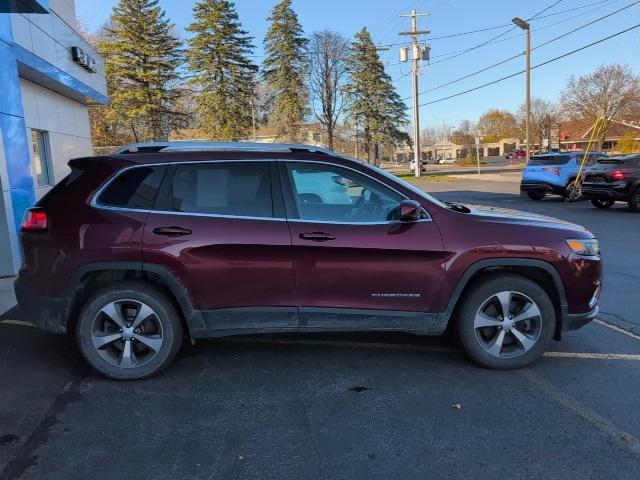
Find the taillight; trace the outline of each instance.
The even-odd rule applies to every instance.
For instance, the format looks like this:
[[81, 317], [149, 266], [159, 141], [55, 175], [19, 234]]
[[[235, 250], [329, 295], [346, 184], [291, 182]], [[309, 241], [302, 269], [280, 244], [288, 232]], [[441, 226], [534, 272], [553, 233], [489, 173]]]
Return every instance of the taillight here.
[[48, 217], [46, 212], [41, 209], [34, 208], [28, 210], [25, 214], [22, 224], [22, 230], [46, 230], [48, 226]]
[[616, 171], [614, 171], [611, 175], [612, 180], [625, 180], [625, 176], [624, 173], [618, 170]]
[[560, 174], [560, 168], [552, 167], [544, 167], [543, 170], [547, 172], [554, 173], [554, 174], [559, 176]]

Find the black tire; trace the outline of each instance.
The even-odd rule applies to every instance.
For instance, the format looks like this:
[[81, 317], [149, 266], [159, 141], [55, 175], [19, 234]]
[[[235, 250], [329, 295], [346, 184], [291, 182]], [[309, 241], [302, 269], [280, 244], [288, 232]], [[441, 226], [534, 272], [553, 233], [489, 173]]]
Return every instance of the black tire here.
[[[576, 181], [572, 180], [565, 188], [565, 192], [564, 196], [566, 200], [570, 202], [577, 201], [581, 200], [582, 198], [581, 192], [581, 188], [576, 186]], [[577, 187], [579, 191], [575, 191]]]
[[636, 212], [640, 212], [640, 186], [637, 186], [633, 192], [632, 192], [628, 202], [630, 210]]
[[[458, 317], [458, 330], [461, 342], [468, 356], [482, 366], [495, 369], [509, 369], [520, 368], [530, 364], [542, 355], [550, 343], [555, 330], [556, 316], [553, 304], [547, 293], [536, 283], [524, 277], [511, 274], [486, 277], [472, 284], [462, 303]], [[505, 292], [516, 292], [510, 298], [513, 306], [514, 324], [504, 328], [500, 326], [476, 327], [476, 314], [486, 305], [499, 311], [499, 304], [494, 304], [492, 298], [499, 302], [497, 295]], [[516, 320], [521, 312], [516, 309], [518, 305], [528, 306], [527, 299], [538, 308], [539, 315], [522, 323]], [[501, 335], [502, 331], [502, 340], [497, 355], [490, 353], [486, 346]], [[532, 345], [527, 349], [510, 330], [516, 330], [515, 325], [520, 325], [517, 329], [518, 336], [527, 332], [526, 340]], [[517, 353], [521, 349], [523, 353]]]
[[[166, 295], [146, 283], [130, 281], [126, 281], [105, 288], [99, 291], [86, 302], [79, 316], [76, 328], [76, 334], [79, 347], [85, 359], [93, 368], [106, 377], [119, 380], [135, 380], [149, 377], [159, 372], [170, 364], [180, 349], [183, 337], [183, 330], [181, 320], [176, 309]], [[137, 307], [137, 312], [142, 312], [142, 306], [149, 307], [153, 313], [141, 322], [134, 336], [130, 327], [134, 326], [138, 313], [133, 317], [127, 317], [126, 313]], [[125, 334], [110, 316], [101, 311], [113, 304], [119, 309], [118, 322], [134, 320], [126, 324]], [[134, 355], [127, 355], [129, 361], [126, 367], [116, 365], [118, 352], [124, 358], [125, 343], [129, 343], [129, 351]], [[120, 334], [122, 338], [110, 341], [101, 348], [95, 347], [95, 342], [108, 336], [112, 338]], [[157, 350], [149, 348], [146, 342], [153, 342]], [[126, 334], [130, 334], [130, 341], [123, 340]]]
[[599, 198], [593, 198], [592, 197], [591, 202], [593, 206], [599, 209], [609, 209], [615, 202], [615, 201], [611, 199]]
[[536, 201], [542, 200], [545, 196], [546, 195], [544, 191], [536, 190], [529, 190], [528, 189], [527, 194], [531, 200], [535, 200]]

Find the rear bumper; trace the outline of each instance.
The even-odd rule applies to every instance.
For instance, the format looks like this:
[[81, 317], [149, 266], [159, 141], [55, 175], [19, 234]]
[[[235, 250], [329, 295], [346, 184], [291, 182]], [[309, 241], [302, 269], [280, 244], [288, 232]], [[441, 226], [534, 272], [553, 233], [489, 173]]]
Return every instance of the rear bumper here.
[[563, 186], [554, 184], [549, 182], [533, 180], [522, 180], [520, 186], [521, 192], [536, 191], [541, 191], [547, 193], [551, 193], [559, 195], [565, 195], [565, 187]]
[[599, 307], [595, 306], [591, 311], [585, 313], [579, 314], [568, 314], [563, 322], [562, 329], [563, 331], [567, 331], [576, 330], [581, 328], [596, 318], [599, 312]]
[[622, 189], [617, 189], [613, 187], [606, 186], [598, 184], [585, 183], [582, 187], [582, 195], [587, 198], [603, 198], [624, 201], [628, 200], [628, 193]]
[[20, 316], [17, 319], [28, 321], [45, 330], [57, 333], [67, 333], [67, 316], [68, 306], [65, 298], [40, 297], [32, 294], [29, 288], [18, 278], [14, 283], [14, 290], [18, 305], [18, 310], [14, 310], [15, 316]]

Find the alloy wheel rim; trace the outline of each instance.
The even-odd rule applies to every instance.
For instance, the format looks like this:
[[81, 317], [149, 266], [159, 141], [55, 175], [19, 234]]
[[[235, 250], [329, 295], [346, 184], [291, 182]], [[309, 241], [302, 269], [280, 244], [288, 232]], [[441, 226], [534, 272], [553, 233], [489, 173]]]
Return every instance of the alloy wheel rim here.
[[519, 356], [529, 351], [536, 345], [542, 330], [542, 317], [539, 306], [529, 297], [519, 292], [513, 291], [503, 291], [492, 295], [486, 299], [477, 311], [474, 320], [474, 331], [476, 339], [483, 349], [491, 355], [500, 358], [511, 358]]
[[91, 342], [98, 355], [111, 365], [121, 368], [128, 369], [140, 367], [148, 363], [156, 357], [162, 346], [164, 339], [162, 325], [156, 312], [146, 304], [136, 300], [125, 299], [113, 301], [107, 304], [95, 315], [91, 327]]

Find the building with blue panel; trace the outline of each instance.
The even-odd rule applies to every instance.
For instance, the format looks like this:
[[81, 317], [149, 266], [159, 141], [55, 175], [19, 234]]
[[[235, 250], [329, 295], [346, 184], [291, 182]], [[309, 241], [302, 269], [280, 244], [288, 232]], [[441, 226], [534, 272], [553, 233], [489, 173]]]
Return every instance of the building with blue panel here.
[[103, 61], [92, 47], [78, 35], [74, 0], [0, 0], [0, 192], [0, 276], [15, 274], [20, 266], [20, 250], [18, 240], [18, 229], [25, 211], [68, 173], [68, 159], [92, 154], [88, 110], [90, 103], [107, 103]]

